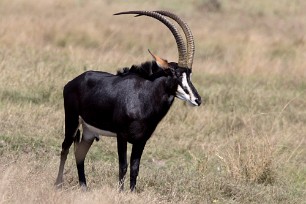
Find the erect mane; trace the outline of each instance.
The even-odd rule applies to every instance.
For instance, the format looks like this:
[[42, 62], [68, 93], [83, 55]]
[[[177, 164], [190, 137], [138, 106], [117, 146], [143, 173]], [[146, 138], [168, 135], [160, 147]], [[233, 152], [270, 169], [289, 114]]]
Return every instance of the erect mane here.
[[117, 75], [120, 76], [125, 76], [131, 74], [135, 74], [141, 77], [146, 79], [153, 80], [162, 76], [166, 76], [167, 75], [166, 71], [162, 69], [157, 65], [155, 61], [148, 61], [144, 63], [143, 63], [140, 65], [133, 65], [132, 67], [128, 68], [127, 67], [117, 71]]

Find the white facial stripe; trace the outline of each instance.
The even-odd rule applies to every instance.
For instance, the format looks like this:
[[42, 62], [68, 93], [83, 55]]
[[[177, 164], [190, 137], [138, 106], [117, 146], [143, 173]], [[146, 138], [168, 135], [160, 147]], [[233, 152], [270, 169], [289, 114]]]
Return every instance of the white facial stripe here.
[[[185, 93], [184, 89], [180, 86], [178, 86], [178, 88], [177, 92], [179, 92], [180, 98], [179, 96], [177, 97], [183, 100], [186, 100], [190, 102], [195, 105], [196, 105], [198, 104], [194, 101], [198, 98], [195, 97], [193, 92], [189, 85], [187, 80], [187, 76], [186, 73], [183, 73], [182, 76], [182, 84], [184, 88], [188, 90], [189, 94]], [[183, 98], [185, 99], [182, 99]]]
[[183, 89], [179, 84], [177, 90], [176, 95], [179, 99], [188, 101], [190, 98], [190, 97]]
[[[187, 78], [186, 73], [183, 73], [182, 76], [182, 84], [183, 86], [188, 88], [189, 86], [187, 80]], [[189, 91], [189, 90], [188, 89], [188, 91]]]

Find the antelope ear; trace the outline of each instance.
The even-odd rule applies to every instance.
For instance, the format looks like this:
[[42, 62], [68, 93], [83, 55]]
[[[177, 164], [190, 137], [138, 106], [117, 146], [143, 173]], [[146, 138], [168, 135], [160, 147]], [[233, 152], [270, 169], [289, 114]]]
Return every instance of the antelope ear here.
[[155, 55], [148, 49], [149, 52], [152, 56], [156, 62], [159, 67], [163, 69], [167, 69], [169, 68], [169, 64], [168, 61], [161, 58]]

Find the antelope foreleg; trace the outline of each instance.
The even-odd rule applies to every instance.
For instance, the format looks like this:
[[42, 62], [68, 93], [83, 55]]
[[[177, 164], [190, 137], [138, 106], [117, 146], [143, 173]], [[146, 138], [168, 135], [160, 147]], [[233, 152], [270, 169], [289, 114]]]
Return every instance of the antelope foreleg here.
[[117, 145], [119, 161], [119, 187], [120, 191], [123, 191], [124, 189], [124, 183], [125, 177], [127, 170], [127, 141], [124, 139], [120, 138], [120, 136], [118, 136], [117, 139]]
[[133, 192], [135, 190], [136, 186], [136, 182], [139, 171], [140, 160], [143, 152], [144, 146], [145, 148], [145, 143], [139, 143], [137, 144], [133, 144], [131, 157], [130, 160], [130, 190]]

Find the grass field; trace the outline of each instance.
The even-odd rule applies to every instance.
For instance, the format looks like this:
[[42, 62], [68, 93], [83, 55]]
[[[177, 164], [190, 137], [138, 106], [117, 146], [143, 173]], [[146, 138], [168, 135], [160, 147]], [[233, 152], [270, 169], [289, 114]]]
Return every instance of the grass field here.
[[[138, 0], [122, 1], [69, 0], [65, 1], [55, 0], [38, 1], [30, 0], [0, 0], [0, 172], [0, 203], [285, 203], [306, 203], [306, 38], [306, 2], [301, 0], [260, 0], [256, 1], [236, 0], [194, 0], [142, 1]], [[115, 138], [103, 138], [94, 144], [88, 155], [85, 165], [90, 190], [84, 194], [78, 187], [77, 175], [72, 148], [67, 162], [64, 177], [65, 182], [62, 190], [55, 190], [53, 186], [58, 168], [64, 122], [62, 91], [64, 84], [86, 70], [101, 70], [115, 73], [117, 69], [146, 61], [151, 59], [147, 49], [171, 61], [177, 61], [177, 52], [175, 42], [167, 28], [155, 20], [148, 18], [134, 18], [130, 16], [112, 16], [116, 12], [137, 9], [155, 10], [160, 9], [171, 10], [184, 18], [190, 25], [196, 41], [196, 52], [193, 68], [193, 81], [205, 103], [197, 108], [186, 106], [177, 98], [169, 113], [160, 124], [147, 145], [141, 162], [137, 193], [118, 193], [117, 183], [118, 165]]]

